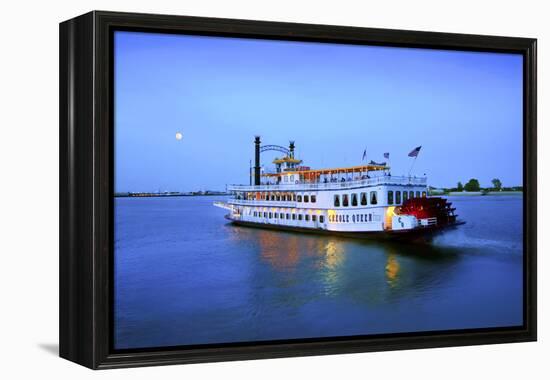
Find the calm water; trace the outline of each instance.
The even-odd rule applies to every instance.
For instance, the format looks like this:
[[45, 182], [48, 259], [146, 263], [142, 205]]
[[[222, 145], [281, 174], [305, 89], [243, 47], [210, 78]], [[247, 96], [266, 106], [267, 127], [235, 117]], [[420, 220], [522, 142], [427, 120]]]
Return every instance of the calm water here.
[[517, 196], [449, 197], [467, 224], [441, 235], [429, 247], [280, 232], [232, 226], [223, 217], [225, 210], [211, 206], [220, 197], [116, 198], [115, 257], [115, 347], [119, 349], [177, 345], [321, 337], [435, 330], [512, 326], [522, 324], [522, 196]]

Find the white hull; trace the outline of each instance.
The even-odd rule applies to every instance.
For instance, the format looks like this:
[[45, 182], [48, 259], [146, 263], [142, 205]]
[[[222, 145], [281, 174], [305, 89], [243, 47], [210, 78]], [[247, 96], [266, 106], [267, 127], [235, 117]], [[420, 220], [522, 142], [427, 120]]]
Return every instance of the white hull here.
[[409, 198], [428, 196], [424, 178], [414, 178], [382, 176], [363, 180], [335, 183], [297, 184], [259, 186], [229, 186], [228, 189], [236, 195], [226, 203], [217, 203], [216, 206], [229, 210], [229, 219], [234, 221], [301, 229], [324, 230], [338, 232], [375, 232], [410, 229], [426, 226], [429, 222], [406, 216], [398, 216], [398, 224], [393, 210]]

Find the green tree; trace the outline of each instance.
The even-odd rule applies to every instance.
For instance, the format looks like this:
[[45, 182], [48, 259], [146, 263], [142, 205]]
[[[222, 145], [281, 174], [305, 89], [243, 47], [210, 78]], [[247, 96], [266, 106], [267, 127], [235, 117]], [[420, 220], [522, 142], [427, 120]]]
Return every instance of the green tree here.
[[464, 189], [467, 191], [480, 191], [480, 185], [478, 180], [473, 178], [472, 178], [464, 185]]
[[498, 178], [493, 178], [491, 182], [492, 182], [493, 186], [496, 191], [500, 191], [502, 187], [502, 183], [501, 182]]
[[457, 185], [457, 190], [458, 192], [462, 192], [464, 190], [464, 186], [463, 186], [462, 182], [459, 181]]

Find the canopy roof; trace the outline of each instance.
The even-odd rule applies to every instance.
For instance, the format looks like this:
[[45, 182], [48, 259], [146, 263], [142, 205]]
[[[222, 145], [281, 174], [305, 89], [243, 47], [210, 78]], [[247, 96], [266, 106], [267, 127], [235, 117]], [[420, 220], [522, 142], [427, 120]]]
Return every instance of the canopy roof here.
[[273, 162], [275, 164], [286, 163], [284, 162], [294, 163], [298, 164], [302, 162], [302, 160], [297, 159], [286, 156], [287, 157], [279, 158], [275, 158]]
[[311, 170], [307, 170], [287, 171], [279, 173], [266, 173], [261, 175], [268, 177], [275, 177], [283, 175], [292, 174], [297, 174], [304, 175], [309, 177], [314, 176], [331, 174], [348, 173], [385, 170], [389, 169], [389, 166], [383, 165], [375, 165], [369, 164], [367, 165], [354, 166], [348, 167], [332, 168]]

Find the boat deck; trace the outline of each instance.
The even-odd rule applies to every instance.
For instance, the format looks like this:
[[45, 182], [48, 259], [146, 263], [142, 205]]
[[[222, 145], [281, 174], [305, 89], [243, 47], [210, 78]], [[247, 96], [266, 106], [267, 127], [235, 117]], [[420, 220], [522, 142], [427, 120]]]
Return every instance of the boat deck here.
[[253, 192], [260, 191], [299, 191], [322, 190], [334, 190], [349, 189], [381, 185], [398, 185], [425, 186], [427, 183], [427, 177], [392, 176], [378, 176], [376, 177], [339, 182], [305, 182], [291, 183], [267, 184], [255, 186], [247, 185], [227, 185], [227, 191], [249, 191]]

